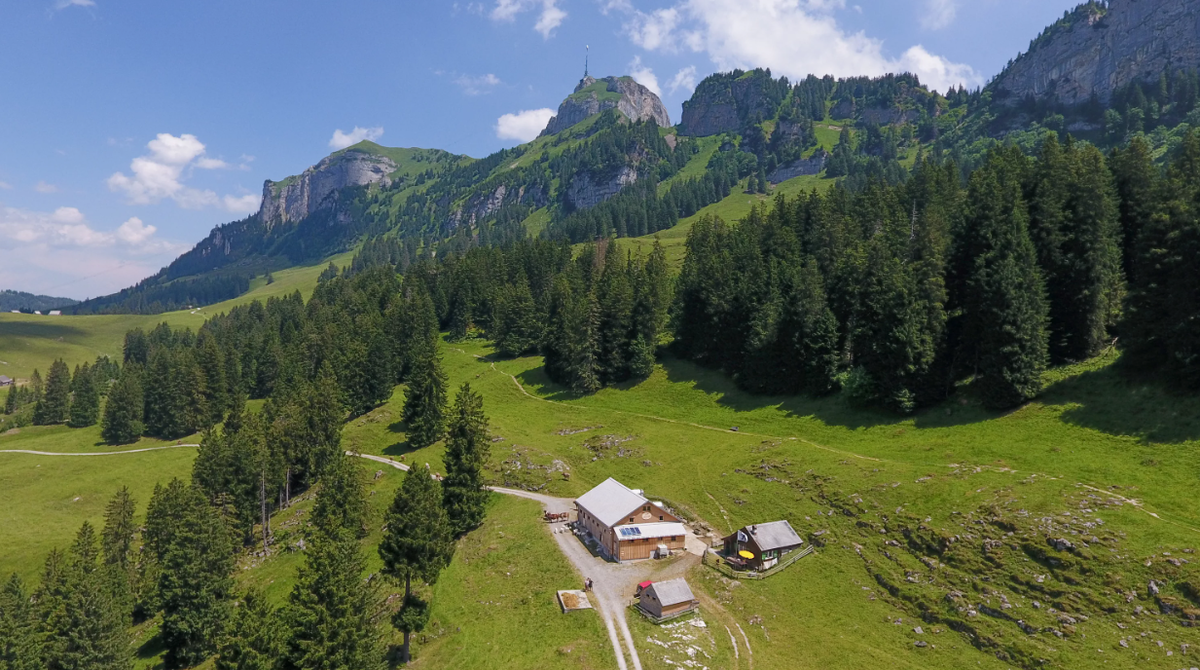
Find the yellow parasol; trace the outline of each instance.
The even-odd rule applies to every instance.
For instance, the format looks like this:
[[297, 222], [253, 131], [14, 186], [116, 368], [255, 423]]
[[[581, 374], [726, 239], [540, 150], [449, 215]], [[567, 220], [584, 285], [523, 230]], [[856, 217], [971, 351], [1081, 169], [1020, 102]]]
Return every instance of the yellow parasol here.
[[754, 559], [754, 554], [746, 550], [742, 550], [738, 552], [738, 555], [746, 559]]

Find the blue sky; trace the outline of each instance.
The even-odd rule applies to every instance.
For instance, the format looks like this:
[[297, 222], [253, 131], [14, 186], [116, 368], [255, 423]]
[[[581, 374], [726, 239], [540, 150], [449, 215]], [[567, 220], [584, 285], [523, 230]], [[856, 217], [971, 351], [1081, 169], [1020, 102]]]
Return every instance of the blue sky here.
[[81, 298], [118, 290], [152, 274], [219, 224], [256, 211], [263, 181], [298, 173], [347, 142], [366, 137], [390, 146], [434, 147], [480, 157], [533, 136], [582, 74], [584, 46], [590, 44], [593, 75], [630, 74], [661, 94], [675, 122], [695, 83], [716, 70], [767, 65], [778, 76], [869, 74], [908, 69], [938, 89], [961, 82], [973, 87], [985, 83], [1075, 0], [490, 0], [483, 2], [348, 0], [339, 3], [269, 0], [150, 1], [146, 0], [9, 0], [0, 8], [0, 287]]

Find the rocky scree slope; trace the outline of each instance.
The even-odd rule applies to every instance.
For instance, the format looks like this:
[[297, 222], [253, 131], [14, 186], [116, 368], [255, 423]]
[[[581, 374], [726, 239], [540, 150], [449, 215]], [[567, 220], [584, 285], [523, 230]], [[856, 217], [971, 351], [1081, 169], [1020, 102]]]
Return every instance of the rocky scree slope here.
[[586, 75], [577, 85], [572, 95], [566, 98], [560, 105], [557, 113], [538, 137], [557, 134], [587, 119], [610, 109], [616, 109], [628, 119], [636, 122], [654, 118], [659, 127], [669, 127], [671, 124], [667, 110], [657, 95], [629, 77], [609, 77], [599, 80]]
[[1111, 0], [1107, 2], [1089, 2], [1079, 6], [1033, 41], [1028, 52], [1020, 56], [993, 81], [991, 88], [1015, 102], [1027, 96], [1055, 96], [1062, 103], [1077, 104], [1089, 101], [1094, 94], [1100, 102], [1107, 102], [1115, 90], [1134, 82], [1158, 77], [1162, 72], [1200, 67], [1200, 4], [1192, 0]]

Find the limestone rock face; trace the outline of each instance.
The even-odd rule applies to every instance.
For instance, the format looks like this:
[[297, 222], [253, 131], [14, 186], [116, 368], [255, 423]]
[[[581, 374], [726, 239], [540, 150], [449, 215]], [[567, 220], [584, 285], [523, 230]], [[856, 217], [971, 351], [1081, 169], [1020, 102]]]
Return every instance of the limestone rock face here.
[[556, 114], [542, 132], [541, 136], [556, 134], [592, 116], [614, 108], [632, 121], [642, 121], [653, 118], [660, 127], [669, 127], [671, 123], [666, 109], [657, 95], [629, 77], [606, 77], [600, 81], [586, 75], [577, 85], [573, 94], [563, 101]]
[[1068, 19], [1059, 22], [1033, 44], [1029, 52], [1018, 57], [991, 85], [995, 90], [1008, 93], [1015, 102], [1027, 95], [1053, 95], [1066, 104], [1087, 102], [1093, 94], [1102, 102], [1107, 102], [1115, 89], [1136, 81], [1156, 78], [1166, 69], [1200, 68], [1200, 4], [1192, 0], [1110, 0], [1106, 6], [1094, 3], [1077, 8]]
[[390, 174], [398, 168], [390, 158], [350, 148], [327, 157], [298, 176], [279, 182], [267, 180], [264, 184], [262, 203], [260, 209], [260, 221], [269, 228], [277, 225], [299, 220], [321, 209], [335, 206], [340, 196], [340, 190], [346, 187], [380, 183], [386, 186], [391, 184]]
[[799, 176], [818, 175], [824, 168], [826, 161], [830, 158], [830, 154], [823, 149], [817, 149], [810, 158], [797, 160], [779, 167], [767, 176], [769, 182], [777, 184]]
[[681, 126], [682, 134], [694, 136], [709, 136], [729, 132], [740, 132], [745, 120], [759, 117], [768, 118], [773, 115], [772, 106], [763, 88], [763, 79], [756, 77], [744, 77], [727, 83], [715, 80], [702, 82], [691, 99], [683, 103]]
[[513, 188], [502, 183], [490, 192], [486, 191], [470, 198], [451, 213], [444, 226], [447, 231], [452, 230], [462, 224], [474, 226], [476, 222], [497, 212], [504, 206], [510, 204], [524, 204], [535, 208], [545, 206], [550, 200], [540, 187], [523, 185]]
[[624, 165], [610, 179], [597, 182], [590, 173], [585, 172], [575, 176], [567, 190], [566, 196], [575, 208], [581, 210], [590, 208], [614, 196], [627, 186], [631, 185], [637, 181], [638, 175], [636, 167], [629, 165]]

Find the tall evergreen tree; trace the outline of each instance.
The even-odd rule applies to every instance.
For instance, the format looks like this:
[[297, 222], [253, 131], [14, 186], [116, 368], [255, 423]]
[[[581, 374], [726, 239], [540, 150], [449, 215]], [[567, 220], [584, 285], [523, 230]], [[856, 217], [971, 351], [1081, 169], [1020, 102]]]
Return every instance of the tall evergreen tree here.
[[444, 506], [441, 486], [426, 468], [414, 467], [409, 470], [389, 509], [386, 518], [386, 531], [377, 550], [383, 561], [383, 572], [391, 578], [404, 581], [405, 593], [402, 608], [393, 619], [393, 623], [405, 636], [400, 660], [407, 663], [410, 658], [410, 642], [412, 633], [419, 632], [427, 618], [423, 616], [426, 604], [413, 594], [412, 583], [414, 579], [429, 584], [435, 583], [439, 574], [449, 563], [454, 547], [451, 523]]
[[135, 503], [127, 487], [123, 487], [114, 494], [106, 507], [105, 516], [105, 524], [101, 533], [101, 554], [104, 566], [112, 582], [114, 602], [126, 613], [132, 613], [139, 598], [135, 558], [133, 549], [137, 528], [134, 519]]
[[[147, 533], [153, 536], [153, 545], [160, 553], [161, 570], [158, 584], [163, 616], [160, 638], [166, 650], [164, 665], [169, 669], [192, 666], [200, 663], [216, 651], [216, 645], [230, 612], [230, 598], [233, 586], [232, 575], [235, 557], [225, 522], [198, 488], [181, 484], [176, 481], [166, 490], [173, 490], [169, 506], [161, 506], [148, 512]], [[155, 530], [151, 532], [151, 514], [156, 515]]]
[[38, 400], [34, 411], [33, 422], [38, 425], [47, 425], [63, 423], [68, 419], [70, 406], [71, 378], [70, 370], [62, 360], [58, 359], [51, 365], [46, 382], [45, 391]]
[[68, 424], [73, 427], [84, 427], [93, 425], [97, 422], [99, 414], [99, 395], [91, 369], [86, 362], [82, 367], [78, 369], [73, 382], [74, 391], [71, 404]]
[[141, 382], [141, 370], [137, 364], [127, 364], [122, 368], [120, 377], [109, 393], [104, 412], [101, 433], [104, 440], [110, 445], [125, 444], [137, 441], [144, 431], [144, 425], [142, 421], [144, 405]]
[[13, 573], [11, 577], [0, 589], [0, 670], [39, 670], [43, 668], [41, 643], [37, 630], [38, 624], [35, 610], [22, 580], [17, 574]]
[[404, 420], [408, 428], [408, 441], [411, 446], [418, 449], [432, 445], [443, 437], [445, 429], [446, 392], [446, 379], [436, 349], [423, 347], [422, 357], [414, 362], [409, 379], [404, 408]]
[[1157, 208], [1158, 202], [1158, 170], [1154, 164], [1149, 145], [1142, 136], [1135, 136], [1125, 148], [1114, 149], [1109, 165], [1114, 176], [1118, 202], [1120, 227], [1122, 240], [1122, 267], [1127, 278], [1134, 282], [1139, 237], [1144, 227], [1149, 224]]
[[365, 507], [360, 489], [349, 494], [360, 496], [359, 500], [351, 503], [334, 499], [347, 494], [345, 487], [325, 487], [318, 495], [317, 507], [323, 511], [315, 516], [308, 549], [284, 614], [289, 637], [281, 666], [288, 670], [323, 668], [330, 670], [381, 670], [384, 666], [384, 656], [378, 624], [382, 607], [376, 584], [362, 579], [367, 567], [359, 545], [360, 521], [348, 510]]
[[487, 431], [487, 420], [483, 410], [483, 397], [470, 389], [469, 383], [464, 383], [460, 388], [450, 415], [444, 458], [446, 473], [442, 483], [444, 504], [454, 534], [461, 535], [483, 523], [489, 493], [485, 487], [483, 471], [490, 457], [490, 444]]
[[284, 631], [280, 617], [262, 591], [252, 588], [245, 593], [236, 609], [220, 643], [215, 665], [218, 670], [276, 670], [285, 648]]
[[514, 283], [506, 290], [502, 304], [502, 313], [500, 319], [500, 333], [496, 343], [498, 350], [505, 355], [514, 357], [524, 355], [536, 350], [542, 336], [542, 323], [525, 274], [521, 272]]
[[61, 599], [61, 606], [52, 610], [46, 621], [48, 636], [46, 642], [46, 668], [57, 670], [121, 670], [131, 667], [125, 617], [116, 608], [98, 560], [99, 554], [96, 535], [90, 523], [84, 522], [69, 553], [59, 581], [53, 588], [60, 590], [56, 597]]
[[1023, 159], [1012, 150], [1000, 150], [989, 155], [989, 163], [972, 175], [969, 186], [968, 229], [979, 252], [974, 258], [966, 286], [965, 306], [970, 322], [965, 342], [974, 342], [972, 360], [979, 375], [976, 384], [986, 406], [994, 408], [1008, 408], [1028, 400], [1039, 392], [1048, 354], [1047, 307], [1044, 284], [1038, 271], [1035, 251], [1027, 231], [1025, 207], [1020, 190], [1019, 173], [1012, 169], [1012, 163]]

